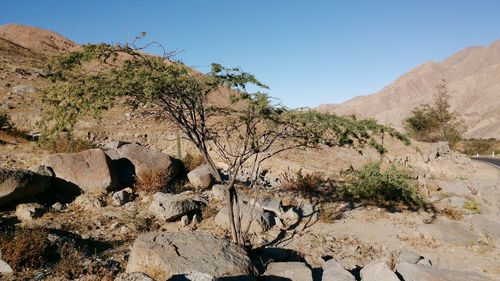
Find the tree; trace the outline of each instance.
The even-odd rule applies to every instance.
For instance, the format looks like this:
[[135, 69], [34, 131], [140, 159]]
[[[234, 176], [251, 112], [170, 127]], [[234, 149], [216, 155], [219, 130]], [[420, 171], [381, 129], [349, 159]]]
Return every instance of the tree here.
[[405, 125], [407, 129], [416, 139], [426, 141], [449, 141], [450, 143], [454, 143], [461, 139], [461, 132], [463, 131], [464, 127], [463, 123], [455, 112], [450, 111], [450, 96], [448, 92], [446, 80], [442, 80], [441, 83], [436, 86], [437, 91], [434, 97], [434, 103], [432, 106], [428, 104], [421, 105], [412, 110], [412, 114], [405, 120]]
[[[369, 144], [383, 154], [384, 149], [375, 136], [390, 135], [407, 142], [407, 138], [391, 128], [380, 125], [372, 120], [359, 120], [349, 117], [341, 117], [304, 110], [292, 110], [273, 102], [267, 94], [246, 91], [249, 84], [264, 90], [268, 88], [252, 75], [237, 68], [226, 68], [218, 64], [212, 64], [210, 73], [202, 74], [167, 56], [162, 57], [146, 55], [132, 45], [85, 45], [82, 49], [58, 57], [49, 65], [50, 77], [54, 84], [44, 92], [44, 101], [47, 106], [42, 124], [44, 131], [42, 139], [49, 139], [64, 130], [71, 133], [78, 119], [89, 115], [98, 118], [102, 112], [119, 103], [136, 108], [142, 104], [151, 104], [151, 112], [160, 120], [166, 119], [176, 125], [191, 142], [196, 146], [218, 181], [222, 179], [213, 160], [215, 154], [227, 164], [229, 176], [226, 186], [227, 201], [233, 242], [244, 243], [241, 234], [237, 194], [235, 187], [236, 176], [245, 163], [252, 162], [253, 183], [264, 161], [286, 150], [297, 148], [328, 146], [348, 146], [363, 147]], [[223, 102], [213, 102], [216, 96], [223, 97]]]

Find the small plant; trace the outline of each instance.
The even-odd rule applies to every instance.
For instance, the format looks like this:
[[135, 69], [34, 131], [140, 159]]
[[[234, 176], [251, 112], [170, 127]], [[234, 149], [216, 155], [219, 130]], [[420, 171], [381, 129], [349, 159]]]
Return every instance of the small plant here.
[[479, 202], [476, 199], [472, 198], [467, 198], [467, 200], [468, 201], [464, 202], [463, 208], [472, 214], [480, 214]]
[[373, 162], [367, 164], [357, 171], [353, 172], [349, 183], [344, 188], [345, 196], [377, 204], [388, 205], [393, 206], [397, 204], [403, 204], [409, 207], [422, 207], [425, 203], [425, 201], [419, 192], [414, 177], [405, 169], [399, 168], [393, 164], [383, 170], [380, 162]]
[[10, 118], [7, 113], [1, 112], [0, 113], [0, 130], [7, 130], [12, 128], [12, 124]]
[[160, 191], [165, 190], [171, 181], [170, 172], [167, 170], [162, 170], [154, 169], [150, 170], [147, 170], [138, 174], [136, 178], [135, 190], [142, 191], [148, 193], [154, 193]]
[[459, 220], [463, 219], [463, 212], [458, 209], [458, 208], [451, 206], [446, 206], [440, 210], [440, 213], [446, 216], [452, 220]]
[[324, 223], [334, 223], [334, 222], [342, 217], [342, 213], [338, 211], [338, 210], [334, 205], [330, 204], [324, 204], [320, 209], [319, 216], [319, 220]]
[[88, 149], [97, 148], [92, 142], [76, 138], [73, 138], [69, 136], [60, 135], [52, 139], [47, 139], [42, 141], [41, 144], [42, 148], [47, 149], [51, 153], [74, 153], [83, 151]]
[[50, 245], [48, 238], [48, 232], [44, 229], [36, 228], [32, 229], [16, 228], [11, 230], [7, 230], [0, 234], [0, 249], [2, 253], [2, 259], [6, 261], [16, 272], [24, 269], [31, 269], [38, 268], [46, 264]]
[[194, 155], [187, 153], [185, 157], [182, 160], [186, 168], [187, 172], [191, 171], [203, 164], [205, 163], [205, 160], [204, 159], [200, 154]]
[[85, 272], [85, 268], [83, 267], [82, 262], [85, 256], [80, 249], [77, 248], [74, 242], [66, 242], [60, 247], [59, 252], [60, 258], [56, 265], [55, 264], [54, 270], [60, 274], [64, 275], [64, 277], [71, 279], [71, 280], [78, 277]]

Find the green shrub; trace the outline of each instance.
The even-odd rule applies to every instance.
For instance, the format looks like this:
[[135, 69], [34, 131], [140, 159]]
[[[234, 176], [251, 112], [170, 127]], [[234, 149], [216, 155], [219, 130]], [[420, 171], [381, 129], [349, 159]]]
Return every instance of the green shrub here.
[[472, 214], [480, 214], [479, 202], [475, 199], [471, 198], [467, 198], [467, 200], [468, 201], [464, 202], [463, 208]]
[[359, 170], [352, 173], [349, 183], [344, 186], [344, 192], [346, 196], [365, 201], [378, 204], [389, 205], [403, 204], [409, 207], [419, 207], [423, 206], [425, 202], [422, 196], [418, 191], [417, 184], [410, 172], [404, 169], [399, 168], [392, 164], [383, 170], [380, 162], [373, 162], [367, 164]]

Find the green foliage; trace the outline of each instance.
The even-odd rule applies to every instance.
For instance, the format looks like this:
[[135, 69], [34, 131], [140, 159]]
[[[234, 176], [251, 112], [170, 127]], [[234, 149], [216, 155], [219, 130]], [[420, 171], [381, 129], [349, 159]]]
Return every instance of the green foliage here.
[[437, 87], [437, 92], [434, 97], [434, 105], [424, 104], [412, 110], [412, 114], [405, 120], [405, 125], [410, 134], [418, 140], [435, 142], [436, 141], [447, 141], [453, 144], [461, 139], [461, 133], [464, 129], [463, 123], [459, 118], [456, 113], [450, 111], [450, 96], [447, 89], [446, 81], [443, 80]]
[[345, 186], [345, 195], [364, 201], [372, 202], [376, 204], [390, 205], [403, 204], [409, 207], [416, 208], [423, 206], [425, 202], [418, 190], [417, 185], [413, 177], [409, 171], [399, 168], [393, 164], [383, 170], [380, 162], [372, 162], [364, 166], [359, 170], [354, 172], [350, 183]]
[[466, 202], [464, 202], [463, 208], [472, 214], [480, 214], [481, 212], [479, 207], [479, 203], [476, 199], [472, 198], [467, 198]]

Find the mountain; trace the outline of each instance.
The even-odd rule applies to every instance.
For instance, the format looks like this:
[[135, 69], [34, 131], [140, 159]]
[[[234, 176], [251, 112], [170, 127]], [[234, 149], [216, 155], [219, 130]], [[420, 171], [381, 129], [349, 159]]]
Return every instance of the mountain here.
[[403, 129], [402, 121], [408, 117], [412, 109], [421, 104], [433, 103], [433, 96], [436, 92], [436, 85], [444, 78], [448, 83], [448, 87], [451, 98], [451, 109], [459, 114], [467, 126], [464, 136], [470, 138], [495, 138], [500, 139], [500, 39], [488, 46], [470, 47], [462, 50], [440, 62], [427, 62], [416, 67], [376, 93], [365, 96], [359, 96], [341, 104], [326, 104], [318, 106], [315, 110], [342, 115], [354, 115], [365, 118], [372, 117], [386, 124], [391, 124], [400, 129]]

